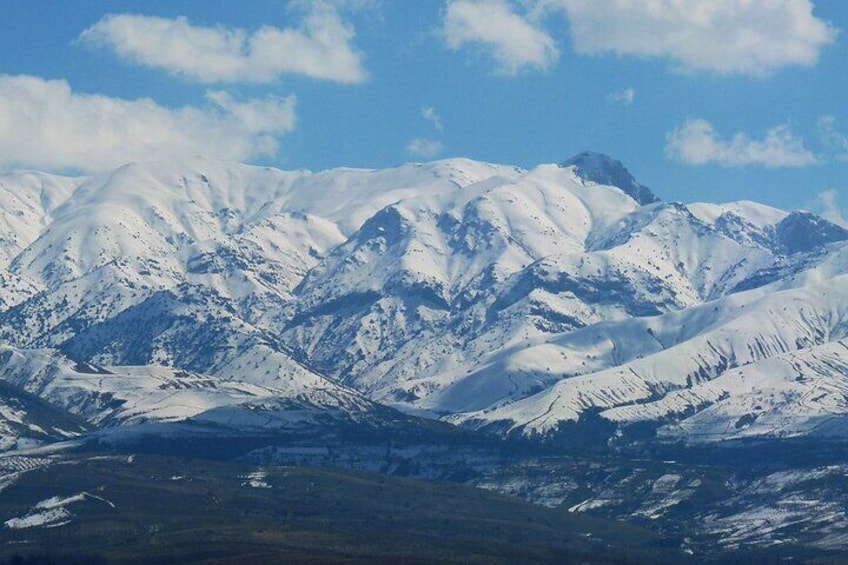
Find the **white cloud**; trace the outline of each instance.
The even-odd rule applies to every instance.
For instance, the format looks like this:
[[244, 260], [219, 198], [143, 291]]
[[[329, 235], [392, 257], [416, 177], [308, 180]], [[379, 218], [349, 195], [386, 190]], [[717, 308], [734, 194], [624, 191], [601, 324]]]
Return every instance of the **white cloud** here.
[[127, 14], [109, 15], [82, 32], [78, 40], [91, 46], [111, 49], [122, 59], [145, 66], [163, 69], [172, 74], [204, 83], [239, 82], [270, 82], [287, 73], [301, 74], [314, 78], [346, 83], [362, 82], [367, 76], [360, 54], [350, 45], [355, 34], [353, 28], [342, 20], [334, 6], [327, 2], [313, 2], [301, 27], [282, 29], [265, 25], [252, 33], [236, 28], [194, 26], [184, 16], [173, 19]]
[[[206, 95], [207, 99], [222, 110], [247, 132], [260, 133], [287, 133], [295, 128], [295, 97], [291, 96], [284, 98], [269, 96], [259, 99], [252, 99], [242, 102], [237, 101], [228, 93], [221, 91], [209, 91]], [[275, 152], [276, 148], [271, 152]]]
[[443, 131], [444, 127], [441, 119], [433, 107], [424, 107], [421, 111], [421, 115], [426, 121], [430, 122], [437, 131]]
[[821, 49], [834, 41], [837, 31], [826, 22], [814, 16], [812, 0], [539, 0], [547, 10], [564, 9], [570, 19], [572, 40], [577, 51], [586, 54], [610, 53], [672, 59], [684, 70], [705, 70], [724, 75], [737, 74], [763, 76], [789, 65], [811, 66], [816, 63]]
[[241, 102], [222, 92], [207, 93], [208, 106], [172, 109], [161, 106], [149, 98], [128, 100], [103, 96], [74, 93], [68, 83], [62, 80], [45, 80], [37, 77], [0, 75], [0, 168], [23, 167], [53, 170], [97, 171], [112, 168], [131, 161], [202, 155], [221, 159], [244, 160], [277, 154], [279, 137], [295, 128], [295, 97], [269, 97]]
[[816, 164], [819, 160], [805, 148], [802, 140], [794, 136], [787, 125], [780, 125], [769, 130], [762, 141], [749, 139], [744, 133], [738, 133], [728, 140], [719, 135], [711, 123], [702, 119], [690, 119], [667, 135], [666, 154], [689, 165], [699, 165], [714, 163], [724, 166], [760, 165], [771, 168], [780, 167], [798, 167]]
[[416, 138], [411, 141], [407, 147], [407, 151], [411, 154], [419, 157], [430, 158], [434, 157], [443, 151], [444, 148], [442, 143], [438, 141], [424, 138]]
[[624, 105], [630, 105], [634, 102], [635, 98], [635, 90], [629, 87], [621, 91], [613, 92], [608, 95], [608, 99], [614, 102], [620, 103]]
[[449, 49], [457, 50], [471, 43], [490, 51], [497, 63], [500, 71], [506, 74], [515, 74], [524, 67], [529, 67], [544, 70], [557, 61], [559, 54], [554, 41], [539, 25], [532, 17], [516, 14], [507, 0], [450, 0], [445, 14], [443, 32]]
[[838, 160], [848, 161], [848, 137], [836, 129], [836, 118], [831, 115], [824, 115], [819, 118], [818, 123], [819, 132], [822, 142], [827, 149], [833, 153]]
[[843, 227], [848, 228], [848, 219], [838, 203], [838, 192], [832, 189], [820, 192], [812, 202], [808, 204], [808, 208], [822, 217], [834, 223]]

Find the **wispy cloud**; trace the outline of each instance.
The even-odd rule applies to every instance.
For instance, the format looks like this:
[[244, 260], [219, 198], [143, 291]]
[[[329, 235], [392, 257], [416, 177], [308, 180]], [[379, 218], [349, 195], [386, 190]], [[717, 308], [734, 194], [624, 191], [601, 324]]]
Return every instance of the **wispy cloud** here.
[[818, 214], [824, 218], [834, 223], [843, 227], [848, 228], [848, 220], [845, 213], [839, 204], [838, 199], [838, 191], [831, 189], [819, 193], [814, 200], [807, 205], [810, 210]]
[[529, 15], [518, 14], [507, 0], [449, 0], [443, 24], [443, 34], [449, 49], [457, 50], [469, 45], [475, 46], [490, 54], [494, 59], [500, 72], [513, 75], [523, 68], [547, 69], [557, 61], [559, 52], [552, 37]]
[[444, 125], [436, 111], [434, 107], [423, 107], [421, 113], [422, 117], [431, 124], [438, 131], [444, 131]]
[[436, 156], [444, 150], [443, 144], [439, 141], [425, 138], [416, 138], [411, 141], [407, 147], [407, 151], [414, 156], [426, 158], [431, 158]]
[[200, 107], [190, 106], [174, 109], [164, 107], [149, 99], [128, 100], [97, 95], [75, 93], [64, 80], [45, 80], [37, 77], [0, 75], [0, 168], [25, 167], [52, 170], [98, 171], [108, 169], [135, 160], [151, 160], [199, 155], [242, 161], [277, 154], [278, 138], [294, 129], [296, 121], [295, 96], [281, 97], [272, 96], [240, 101], [225, 92], [207, 92], [207, 105]]
[[737, 133], [730, 139], [726, 139], [719, 135], [711, 123], [703, 119], [690, 119], [667, 135], [666, 154], [684, 163], [692, 165], [702, 165], [712, 163], [727, 167], [732, 166], [759, 165], [771, 168], [782, 167], [798, 167], [816, 164], [819, 160], [803, 145], [803, 140], [794, 136], [788, 125], [780, 125], [769, 130], [763, 140], [753, 140], [741, 132]]
[[623, 90], [610, 93], [607, 97], [611, 101], [620, 103], [624, 105], [630, 105], [634, 102], [636, 94], [634, 89], [631, 86]]
[[546, 10], [564, 10], [569, 18], [571, 38], [577, 51], [586, 54], [610, 53], [670, 59], [683, 71], [704, 70], [724, 75], [737, 74], [764, 76], [788, 65], [810, 66], [815, 64], [823, 47], [834, 42], [837, 32], [835, 28], [813, 14], [813, 3], [809, 0], [705, 0], [697, 2], [674, 0], [539, 0]]
[[204, 83], [245, 82], [269, 83], [288, 73], [344, 83], [358, 83], [367, 78], [360, 53], [353, 48], [354, 29], [342, 20], [335, 6], [329, 2], [313, 2], [301, 27], [282, 29], [265, 25], [251, 33], [238, 28], [195, 26], [184, 17], [172, 19], [128, 14], [108, 15], [81, 33], [79, 39], [83, 44], [112, 50], [120, 57], [129, 62], [164, 70], [172, 74]]
[[818, 123], [818, 129], [822, 142], [826, 149], [838, 159], [844, 161], [848, 161], [848, 136], [836, 129], [836, 118], [831, 115], [824, 115], [819, 118]]

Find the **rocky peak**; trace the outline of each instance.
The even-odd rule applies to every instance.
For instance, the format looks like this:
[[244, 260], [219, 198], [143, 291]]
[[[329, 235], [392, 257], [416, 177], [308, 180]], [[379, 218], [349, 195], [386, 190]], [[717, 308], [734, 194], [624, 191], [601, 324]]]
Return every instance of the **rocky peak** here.
[[640, 204], [644, 205], [658, 202], [659, 198], [646, 186], [639, 183], [621, 162], [601, 153], [585, 151], [563, 162], [560, 166], [565, 167], [575, 166], [575, 172], [581, 179], [603, 185], [614, 186], [621, 189]]

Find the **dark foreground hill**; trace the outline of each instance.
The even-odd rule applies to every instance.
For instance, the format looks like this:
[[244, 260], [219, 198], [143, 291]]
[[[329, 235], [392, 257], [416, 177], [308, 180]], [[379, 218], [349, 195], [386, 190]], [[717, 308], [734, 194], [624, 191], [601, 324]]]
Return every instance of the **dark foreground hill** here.
[[267, 468], [154, 456], [88, 456], [49, 461], [30, 459], [33, 469], [23, 473], [0, 493], [0, 516], [5, 522], [0, 534], [0, 562], [19, 563], [422, 563], [680, 563], [685, 556], [667, 546], [675, 540], [663, 540], [641, 528], [529, 504], [499, 494], [451, 483], [434, 482], [339, 470], [284, 467]]

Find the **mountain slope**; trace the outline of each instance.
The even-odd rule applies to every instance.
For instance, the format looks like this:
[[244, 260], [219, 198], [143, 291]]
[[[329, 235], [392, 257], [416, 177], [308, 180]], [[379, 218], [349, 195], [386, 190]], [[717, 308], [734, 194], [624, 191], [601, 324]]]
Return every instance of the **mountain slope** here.
[[[522, 351], [506, 352], [499, 366], [504, 371], [540, 370], [540, 365], [557, 366], [560, 378], [551, 388], [519, 401], [490, 410], [457, 417], [475, 421], [475, 425], [505, 421], [529, 433], [550, 432], [566, 421], [575, 421], [588, 409], [601, 408], [601, 416], [622, 424], [652, 420], [658, 424], [671, 423], [686, 429], [688, 420], [704, 422], [700, 412], [708, 408], [713, 412], [724, 410], [737, 414], [738, 428], [728, 430], [725, 424], [711, 434], [702, 427], [699, 435], [719, 440], [736, 438], [747, 419], [752, 422], [765, 413], [776, 415], [796, 411], [797, 395], [805, 396], [805, 410], [798, 412], [799, 419], [811, 420], [843, 411], [848, 404], [837, 396], [806, 394], [808, 390], [841, 388], [848, 378], [840, 356], [842, 341], [848, 334], [848, 295], [845, 290], [848, 277], [838, 276], [817, 285], [783, 290], [765, 288], [733, 295], [700, 306], [661, 316], [599, 325], [543, 342]], [[792, 374], [798, 379], [795, 392], [784, 394], [786, 376], [774, 370], [774, 363], [797, 365]], [[778, 433], [780, 426], [771, 429], [761, 423], [747, 431], [766, 435]], [[745, 395], [752, 394], [751, 379], [765, 398], [753, 403]], [[812, 363], [822, 351], [829, 351], [829, 363]], [[581, 371], [586, 359], [591, 359], [592, 368]]]

